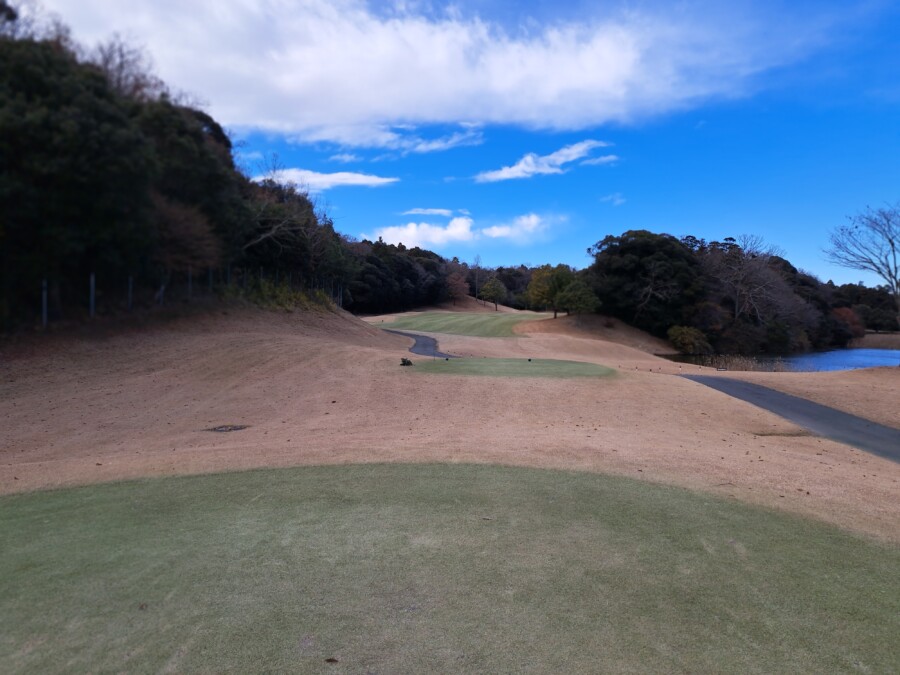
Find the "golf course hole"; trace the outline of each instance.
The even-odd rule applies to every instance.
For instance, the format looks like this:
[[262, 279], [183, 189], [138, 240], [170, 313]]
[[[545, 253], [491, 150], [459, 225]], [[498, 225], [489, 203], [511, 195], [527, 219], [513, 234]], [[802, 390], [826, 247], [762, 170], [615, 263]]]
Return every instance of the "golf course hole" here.
[[607, 367], [591, 363], [564, 360], [525, 358], [521, 359], [503, 358], [456, 358], [458, 359], [421, 361], [417, 362], [417, 372], [458, 375], [468, 375], [502, 377], [535, 377], [558, 378], [594, 377], [609, 377], [615, 374], [615, 370]]

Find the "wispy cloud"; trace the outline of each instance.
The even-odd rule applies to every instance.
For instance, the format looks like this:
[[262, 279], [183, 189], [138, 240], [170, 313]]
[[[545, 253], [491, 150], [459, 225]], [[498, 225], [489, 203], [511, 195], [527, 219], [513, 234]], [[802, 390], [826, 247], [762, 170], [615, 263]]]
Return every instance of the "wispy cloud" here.
[[394, 244], [402, 243], [407, 246], [438, 247], [451, 243], [472, 241], [477, 237], [476, 232], [472, 230], [473, 220], [468, 217], [455, 217], [446, 225], [437, 225], [429, 223], [418, 223], [412, 222], [404, 225], [387, 227], [377, 230], [374, 236], [363, 234], [363, 238], [375, 239], [381, 237], [384, 241]]
[[611, 194], [606, 195], [600, 198], [600, 202], [605, 203], [609, 203], [615, 206], [620, 206], [626, 203], [627, 200], [625, 198], [620, 192], [616, 192]]
[[456, 147], [473, 146], [482, 144], [484, 140], [481, 130], [467, 130], [462, 132], [458, 132], [447, 136], [429, 140], [423, 139], [416, 139], [409, 143], [409, 151], [415, 153], [425, 153], [449, 150]]
[[178, 90], [196, 92], [209, 101], [210, 112], [224, 125], [281, 133], [306, 141], [326, 140], [353, 146], [381, 147], [425, 153], [480, 141], [478, 132], [467, 129], [440, 139], [421, 138], [416, 130], [428, 125], [502, 124], [544, 129], [583, 129], [696, 107], [709, 99], [739, 97], [759, 86], [759, 74], [794, 63], [831, 44], [833, 35], [846, 33], [856, 10], [825, 3], [776, 4], [736, 0], [731, 3], [585, 3], [583, 10], [560, 20], [528, 23], [528, 16], [510, 25], [481, 16], [464, 3], [446, 11], [434, 10], [431, 2], [394, 3], [390, 12], [367, 0], [294, 0], [290, 2], [248, 2], [244, 0], [193, 0], [189, 2], [82, 0], [44, 0], [44, 4], [73, 26], [75, 38], [91, 44], [118, 30], [149, 46], [163, 78]]
[[325, 125], [303, 130], [292, 139], [297, 142], [332, 142], [348, 147], [385, 149], [401, 155], [430, 153], [444, 151], [459, 147], [480, 145], [485, 141], [481, 129], [470, 128], [444, 135], [431, 138], [424, 137], [419, 134], [416, 127], [408, 125], [393, 126], [361, 124], [362, 125]]
[[480, 173], [474, 178], [478, 182], [494, 182], [515, 179], [529, 178], [536, 175], [557, 174], [564, 173], [564, 165], [586, 157], [594, 148], [607, 147], [610, 143], [594, 140], [587, 140], [566, 146], [555, 152], [548, 155], [540, 156], [534, 153], [529, 153], [520, 159], [516, 164], [499, 169]]
[[401, 215], [435, 215], [449, 217], [453, 215], [453, 211], [448, 209], [432, 208], [414, 208], [401, 213]]
[[359, 162], [363, 159], [361, 157], [355, 154], [351, 153], [339, 153], [333, 155], [329, 157], [329, 161], [333, 161], [343, 163], [352, 163]]
[[[323, 173], [304, 169], [290, 168], [277, 171], [273, 176], [275, 180], [287, 183], [293, 183], [314, 192], [319, 192], [341, 186], [353, 186], [376, 187], [388, 185], [400, 181], [395, 177], [386, 177], [354, 172], [345, 172]], [[260, 180], [263, 176], [258, 176], [253, 180]]]
[[534, 213], [518, 216], [508, 223], [496, 225], [483, 229], [482, 233], [489, 238], [496, 239], [500, 238], [507, 239], [520, 243], [530, 242], [537, 235], [545, 231], [551, 225], [551, 220], [547, 218]]
[[581, 162], [581, 165], [601, 165], [612, 164], [618, 162], [620, 158], [614, 154], [610, 154], [588, 159]]

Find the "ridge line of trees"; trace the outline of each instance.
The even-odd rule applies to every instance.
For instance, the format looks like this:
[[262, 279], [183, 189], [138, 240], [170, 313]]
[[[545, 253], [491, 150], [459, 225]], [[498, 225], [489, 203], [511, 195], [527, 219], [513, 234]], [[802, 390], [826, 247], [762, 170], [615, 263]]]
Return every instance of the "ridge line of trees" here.
[[588, 249], [594, 263], [580, 272], [566, 265], [482, 268], [478, 256], [472, 265], [417, 247], [355, 240], [336, 231], [332, 220], [300, 186], [280, 181], [276, 163], [262, 179], [251, 180], [236, 166], [231, 138], [213, 118], [183, 96], [176, 96], [152, 73], [147, 55], [116, 37], [90, 51], [75, 45], [64, 26], [22, 19], [13, 5], [0, 0], [0, 329], [33, 322], [38, 311], [42, 281], [47, 279], [50, 317], [62, 317], [87, 304], [87, 278], [95, 273], [99, 293], [114, 294], [128, 283], [160, 293], [175, 277], [215, 271], [264, 268], [272, 278], [339, 289], [338, 303], [355, 313], [385, 313], [460, 299], [469, 295], [514, 307], [580, 314], [601, 310], [689, 350], [739, 353], [800, 351], [844, 344], [867, 329], [896, 331], [900, 302], [900, 282], [897, 278], [900, 208], [867, 211], [833, 233], [831, 259], [856, 269], [875, 269], [888, 284], [874, 289], [852, 283], [838, 287], [799, 270], [755, 236], [715, 241], [635, 230], [605, 237]]

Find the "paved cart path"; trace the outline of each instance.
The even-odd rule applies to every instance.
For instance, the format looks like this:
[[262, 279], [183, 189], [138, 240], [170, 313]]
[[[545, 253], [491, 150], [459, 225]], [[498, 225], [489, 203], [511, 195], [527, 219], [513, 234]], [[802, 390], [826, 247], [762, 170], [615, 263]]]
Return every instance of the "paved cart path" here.
[[431, 337], [412, 333], [384, 328], [385, 331], [414, 339], [415, 343], [409, 350], [412, 353], [424, 356], [433, 356], [437, 358], [457, 358], [456, 356], [438, 351], [436, 339]]
[[900, 463], [900, 429], [889, 427], [804, 399], [751, 383], [728, 378], [698, 375], [684, 375], [684, 377], [745, 401], [774, 413], [819, 435], [895, 461]]

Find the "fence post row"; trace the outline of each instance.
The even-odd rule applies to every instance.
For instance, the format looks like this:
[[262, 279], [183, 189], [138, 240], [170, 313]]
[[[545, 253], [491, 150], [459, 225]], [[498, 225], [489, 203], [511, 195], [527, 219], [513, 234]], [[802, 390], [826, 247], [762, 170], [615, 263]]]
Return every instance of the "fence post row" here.
[[95, 314], [96, 304], [96, 293], [95, 278], [95, 274], [92, 272], [90, 275], [90, 291], [89, 310], [89, 314], [90, 318], [94, 318]]
[[48, 324], [48, 283], [45, 278], [42, 282], [42, 327], [46, 328]]
[[[328, 294], [331, 299], [338, 307], [343, 308], [343, 283], [335, 283], [335, 279], [316, 276], [304, 281], [303, 274], [298, 271], [296, 278], [292, 269], [284, 271], [276, 267], [272, 272], [273, 283], [277, 287], [280, 282], [292, 290], [296, 288], [306, 292], [317, 291]], [[237, 279], [233, 279], [232, 266], [228, 265], [224, 268], [218, 268], [218, 281], [230, 287], [233, 281], [240, 288], [246, 289], [251, 282], [252, 270], [245, 267], [234, 269]], [[45, 278], [41, 280], [41, 324], [45, 329], [49, 323], [49, 280]], [[89, 276], [89, 318], [95, 318], [97, 310], [97, 297], [96, 274], [92, 271]], [[128, 274], [127, 281], [126, 308], [128, 312], [133, 311], [135, 298], [135, 277]], [[164, 306], [168, 280], [163, 274], [153, 299], [156, 304]], [[207, 267], [207, 286], [211, 295], [215, 288], [216, 270], [211, 267]], [[193, 296], [193, 268], [189, 265], [187, 271], [187, 299], [191, 300]], [[258, 271], [260, 288], [266, 278], [265, 267], [259, 266]]]

